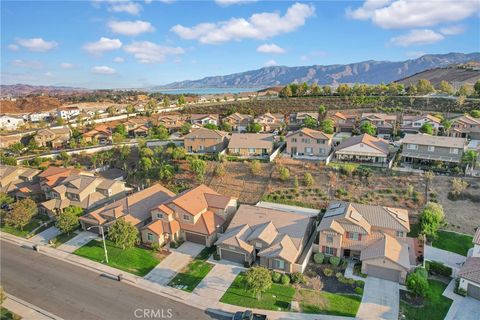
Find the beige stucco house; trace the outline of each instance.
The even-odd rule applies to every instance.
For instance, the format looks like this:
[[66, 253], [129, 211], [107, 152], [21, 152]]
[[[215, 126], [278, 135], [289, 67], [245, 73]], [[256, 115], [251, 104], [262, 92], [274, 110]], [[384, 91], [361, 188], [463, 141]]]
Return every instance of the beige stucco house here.
[[242, 157], [262, 157], [269, 156], [273, 152], [274, 146], [274, 137], [272, 134], [250, 133], [233, 133], [230, 140], [228, 144], [228, 152], [230, 155], [234, 155]]
[[239, 133], [244, 132], [247, 130], [247, 126], [252, 122], [253, 118], [251, 115], [245, 114], [241, 114], [237, 112], [223, 118], [222, 121], [223, 123], [227, 123], [231, 125], [232, 127], [232, 131], [237, 132]]
[[383, 139], [371, 136], [367, 134], [363, 134], [358, 136], [353, 136], [341, 142], [335, 149], [335, 156], [336, 160], [341, 161], [371, 163], [387, 163], [389, 152], [389, 144]]
[[192, 153], [215, 153], [220, 152], [227, 146], [228, 142], [228, 133], [223, 131], [207, 129], [208, 128], [200, 128], [196, 129], [184, 136], [184, 145], [187, 152]]
[[272, 113], [268, 112], [266, 113], [258, 116], [254, 118], [254, 122], [260, 124], [262, 128], [261, 132], [272, 132], [276, 130], [280, 130], [285, 126], [285, 122], [284, 115], [280, 113]]
[[97, 142], [100, 144], [107, 144], [112, 142], [112, 130], [108, 127], [105, 125], [99, 125], [94, 128], [84, 133], [83, 133], [82, 137], [84, 138], [87, 143]]
[[292, 211], [292, 212], [258, 206], [246, 205], [241, 205], [232, 220], [225, 233], [221, 235], [216, 243], [217, 251], [221, 258], [239, 263], [251, 264], [256, 261], [261, 265], [268, 268], [288, 273], [302, 271], [301, 267], [296, 267], [304, 262], [298, 260], [306, 256], [301, 254], [307, 249], [310, 237], [314, 232], [317, 213], [310, 214]]
[[480, 300], [480, 227], [478, 227], [472, 241], [475, 246], [468, 252], [468, 256], [462, 268], [458, 271], [457, 275], [460, 280], [459, 284], [459, 288], [461, 288], [467, 292], [467, 295]]
[[407, 239], [407, 234], [410, 230], [408, 211], [404, 209], [334, 201], [330, 203], [317, 229], [319, 233], [319, 251], [327, 255], [357, 259], [362, 260], [362, 272], [372, 276], [403, 283], [410, 268], [416, 264], [416, 257], [414, 251]]
[[286, 136], [286, 153], [294, 158], [298, 158], [325, 159], [330, 153], [332, 149], [332, 136], [321, 131], [305, 128], [301, 129], [291, 133]]
[[18, 166], [0, 165], [0, 192], [9, 194], [14, 196], [18, 198], [23, 198], [36, 196], [41, 192], [40, 187], [38, 181], [38, 177], [40, 170]]
[[70, 128], [66, 127], [60, 128], [50, 128], [42, 129], [38, 130], [34, 138], [38, 146], [43, 147], [58, 148], [64, 146], [68, 141], [71, 137], [71, 132]]

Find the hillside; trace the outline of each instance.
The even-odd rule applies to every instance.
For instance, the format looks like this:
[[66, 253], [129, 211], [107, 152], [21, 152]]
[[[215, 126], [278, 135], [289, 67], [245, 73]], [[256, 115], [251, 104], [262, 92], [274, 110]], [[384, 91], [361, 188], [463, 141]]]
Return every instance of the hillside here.
[[372, 60], [344, 65], [339, 64], [322, 66], [323, 65], [301, 66], [296, 67], [278, 66], [267, 67], [255, 70], [222, 76], [207, 77], [199, 80], [191, 80], [176, 82], [163, 86], [159, 86], [151, 89], [178, 88], [240, 87], [278, 86], [294, 82], [304, 82], [311, 83], [316, 82], [322, 85], [334, 85], [340, 83], [367, 83], [372, 84], [387, 83], [410, 76], [429, 69], [444, 67], [454, 64], [466, 63], [470, 61], [480, 61], [480, 52], [467, 54], [456, 53], [424, 55], [420, 58], [397, 62]]
[[1, 85], [0, 87], [1, 97], [14, 96], [20, 96], [34, 94], [45, 94], [49, 95], [62, 94], [69, 94], [75, 92], [84, 91], [88, 90], [81, 88], [68, 87], [62, 86], [39, 86], [24, 84], [15, 84], [13, 85]]
[[480, 68], [467, 68], [460, 66], [452, 66], [454, 67], [442, 68], [437, 68], [424, 71], [420, 72], [408, 77], [398, 80], [397, 82], [405, 85], [406, 86], [417, 83], [421, 79], [426, 79], [430, 81], [434, 86], [438, 86], [439, 83], [443, 80], [447, 81], [453, 84], [458, 87], [464, 84], [474, 85], [476, 81], [480, 80]]
[[4, 100], [0, 101], [0, 113], [14, 114], [35, 112], [44, 111], [50, 111], [59, 107], [63, 104], [56, 98], [44, 96], [38, 97], [31, 97], [19, 99], [15, 101]]

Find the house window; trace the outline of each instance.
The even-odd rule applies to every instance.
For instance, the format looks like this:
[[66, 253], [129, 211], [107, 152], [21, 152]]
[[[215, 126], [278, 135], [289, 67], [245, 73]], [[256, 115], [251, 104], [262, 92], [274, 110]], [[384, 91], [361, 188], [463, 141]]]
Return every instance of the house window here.
[[396, 231], [396, 236], [399, 237], [404, 237], [404, 232], [400, 231]]
[[408, 144], [407, 147], [407, 149], [413, 150], [417, 150], [418, 149], [418, 145], [414, 144]]
[[153, 241], [154, 238], [152, 233], [147, 233], [147, 240], [149, 241]]
[[190, 219], [189, 220], [189, 215], [185, 214], [184, 213], [183, 218], [185, 221], [189, 221]]
[[255, 248], [259, 249], [262, 248], [262, 243], [258, 241], [256, 242], [255, 243]]
[[204, 146], [202, 145], [200, 145], [199, 148], [199, 150], [204, 150]]
[[450, 154], [458, 154], [458, 149], [456, 148], [450, 148]]
[[317, 144], [324, 144], [325, 142], [325, 140], [317, 139]]
[[348, 239], [356, 240], [360, 240], [361, 238], [361, 237], [358, 232], [347, 232], [347, 234], [346, 234]]
[[428, 146], [428, 151], [430, 152], [434, 152], [435, 151], [435, 147], [433, 146]]
[[278, 259], [274, 259], [274, 268], [277, 269], [282, 269], [282, 271], [285, 267], [285, 262], [282, 260]]
[[248, 148], [248, 152], [251, 153], [255, 153], [255, 148]]
[[161, 213], [157, 213], [157, 218], [159, 219], [163, 219], [163, 214]]
[[216, 151], [217, 150], [217, 146], [213, 146], [213, 151]]
[[319, 150], [319, 154], [324, 155], [325, 153], [325, 149], [321, 148]]
[[331, 255], [335, 255], [335, 248], [329, 247], [325, 247], [325, 254]]
[[296, 138], [292, 138], [292, 142], [297, 142], [297, 139]]
[[313, 148], [311, 147], [305, 147], [305, 153], [308, 154], [312, 154], [313, 152]]
[[327, 235], [326, 238], [327, 243], [333, 243], [333, 236], [331, 235]]

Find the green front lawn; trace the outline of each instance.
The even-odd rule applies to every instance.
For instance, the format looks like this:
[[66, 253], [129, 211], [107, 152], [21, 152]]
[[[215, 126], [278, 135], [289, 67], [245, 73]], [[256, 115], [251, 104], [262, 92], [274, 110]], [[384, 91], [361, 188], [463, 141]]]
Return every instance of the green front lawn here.
[[440, 320], [444, 319], [452, 303], [452, 300], [443, 296], [442, 294], [447, 286], [448, 285], [439, 281], [433, 280], [429, 280], [430, 285], [424, 303], [423, 307], [416, 307], [409, 304], [402, 300], [400, 302], [400, 310], [403, 315], [409, 320], [421, 320], [426, 319], [427, 314], [429, 320]]
[[433, 241], [432, 246], [441, 249], [459, 254], [465, 256], [467, 255], [469, 249], [473, 247], [473, 242], [472, 244], [473, 237], [469, 235], [460, 234], [452, 232], [444, 231], [440, 230], [437, 234], [437, 240]]
[[7, 225], [3, 223], [0, 227], [1, 232], [6, 232], [16, 236], [23, 237], [27, 237], [32, 231], [38, 227], [39, 227], [42, 222], [41, 220], [33, 218], [22, 230], [20, 230], [15, 228]]
[[229, 288], [222, 297], [220, 301], [224, 303], [250, 308], [254, 308], [270, 310], [287, 311], [289, 310], [289, 306], [295, 294], [296, 290], [291, 285], [272, 284], [271, 288], [265, 292], [257, 300], [252, 291], [246, 289], [244, 285], [244, 273], [240, 273], [235, 279]]
[[58, 235], [50, 240], [52, 243], [52, 247], [56, 248], [77, 236], [77, 233], [76, 233], [72, 231], [70, 234], [64, 233]]
[[[109, 261], [108, 265], [115, 268], [140, 276], [144, 276], [149, 272], [161, 261], [152, 250], [149, 250], [137, 247], [124, 250], [115, 246], [112, 242], [107, 240], [106, 243]], [[74, 254], [102, 263], [105, 263], [104, 252], [102, 241], [92, 240], [74, 252]]]
[[195, 259], [200, 260], [209, 260], [207, 259], [211, 256], [210, 255], [216, 252], [216, 246], [212, 246], [210, 247], [205, 247], [195, 258]]
[[362, 297], [355, 295], [345, 295], [306, 289], [298, 289], [298, 295], [301, 299], [300, 304], [303, 313], [325, 314], [351, 317], [355, 317], [360, 305]]
[[213, 267], [213, 265], [203, 260], [198, 259], [194, 259], [179, 273], [170, 281], [169, 285], [180, 289], [188, 292], [192, 292], [195, 288], [203, 279], [210, 271]]

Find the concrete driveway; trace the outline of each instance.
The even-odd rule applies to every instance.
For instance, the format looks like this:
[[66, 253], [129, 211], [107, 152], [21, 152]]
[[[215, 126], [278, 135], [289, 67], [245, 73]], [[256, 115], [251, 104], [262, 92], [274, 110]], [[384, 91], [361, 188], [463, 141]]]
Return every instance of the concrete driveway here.
[[197, 244], [189, 242], [184, 242], [179, 248], [175, 249], [171, 249], [172, 252], [144, 277], [144, 279], [163, 285], [167, 285], [174, 276], [179, 272], [196, 256], [203, 250], [204, 246]]
[[442, 263], [458, 270], [466, 260], [466, 257], [455, 253], [440, 249], [430, 246], [425, 246], [425, 259], [433, 261], [441, 262]]
[[451, 307], [445, 319], [446, 320], [478, 320], [480, 316], [480, 301], [469, 297], [463, 297], [465, 298], [458, 299], [453, 302]]
[[211, 271], [207, 275], [198, 285], [194, 290], [193, 293], [205, 298], [212, 299], [218, 302], [220, 299], [240, 272], [246, 269], [238, 264], [232, 263], [225, 261], [214, 261], [210, 260], [209, 262], [216, 264]]
[[67, 253], [71, 253], [73, 252], [84, 245], [90, 241], [99, 237], [98, 234], [93, 233], [88, 231], [82, 231], [78, 233], [78, 235], [61, 245], [57, 248], [57, 249]]
[[37, 244], [46, 245], [48, 244], [49, 240], [55, 237], [61, 233], [61, 231], [55, 227], [51, 227], [47, 229], [36, 235], [30, 239], [33, 242]]
[[361, 304], [357, 314], [357, 319], [388, 319], [397, 320], [399, 311], [399, 285], [398, 283], [369, 276], [365, 280], [364, 292]]

